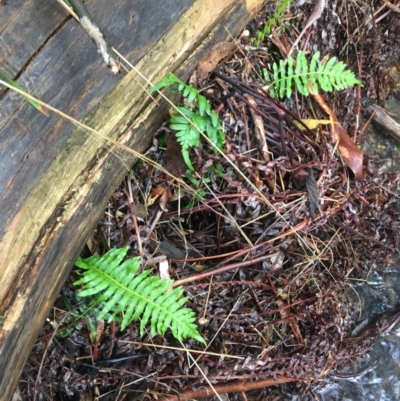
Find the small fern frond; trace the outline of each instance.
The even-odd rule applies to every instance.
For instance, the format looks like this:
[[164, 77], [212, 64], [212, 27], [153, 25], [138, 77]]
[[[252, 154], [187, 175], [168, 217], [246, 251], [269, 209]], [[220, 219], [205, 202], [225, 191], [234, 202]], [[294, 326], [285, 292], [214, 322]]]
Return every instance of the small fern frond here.
[[212, 110], [205, 96], [201, 95], [197, 89], [191, 86], [186, 84], [173, 74], [169, 73], [156, 85], [150, 89], [151, 93], [164, 87], [176, 84], [178, 89], [191, 107], [181, 106], [177, 108], [181, 115], [172, 117], [170, 128], [175, 131], [177, 140], [181, 145], [182, 154], [188, 168], [193, 171], [194, 169], [189, 156], [189, 147], [199, 147], [201, 137], [200, 133], [204, 133], [215, 147], [221, 150], [225, 140], [225, 134], [222, 129], [216, 112]]
[[294, 60], [290, 54], [285, 65], [284, 60], [280, 60], [279, 65], [275, 62], [272, 66], [273, 81], [269, 88], [271, 97], [275, 97], [278, 94], [281, 98], [285, 96], [290, 97], [293, 91], [292, 84], [294, 82], [298, 91], [304, 96], [308, 96], [311, 90], [314, 94], [318, 92], [319, 85], [325, 92], [331, 92], [334, 90], [342, 90], [355, 85], [363, 86], [361, 82], [357, 79], [352, 71], [346, 69], [346, 64], [334, 57], [325, 62], [319, 62], [320, 53], [318, 51], [313, 55], [309, 64], [304, 52], [300, 51], [297, 54], [295, 71], [293, 70]]
[[270, 34], [272, 30], [277, 24], [277, 23], [281, 18], [284, 12], [293, 1], [294, 0], [282, 0], [278, 2], [276, 11], [273, 16], [269, 17], [265, 25], [262, 30], [257, 30], [257, 38], [252, 40], [253, 45], [258, 47], [265, 38], [265, 36]]
[[178, 84], [179, 86], [179, 91], [180, 91], [184, 88], [185, 84], [178, 77], [172, 73], [168, 73], [168, 74], [149, 90], [150, 93], [161, 90], [163, 88], [167, 86], [169, 86], [173, 84]]
[[78, 258], [76, 265], [85, 270], [81, 279], [73, 283], [76, 286], [84, 285], [77, 295], [81, 297], [98, 296], [96, 303], [101, 306], [101, 310], [97, 318], [101, 319], [109, 313], [113, 313], [108, 321], [118, 320], [117, 314], [123, 313], [121, 325], [121, 331], [134, 320], [141, 318], [140, 335], [143, 335], [146, 326], [150, 320], [150, 331], [151, 335], [159, 334], [164, 335], [169, 326], [174, 336], [181, 341], [186, 338], [193, 338], [205, 344], [204, 340], [198, 331], [195, 322], [195, 312], [189, 308], [183, 307], [188, 298], [182, 296], [184, 290], [180, 287], [170, 290], [173, 280], [164, 280], [156, 276], [151, 276], [152, 270], [145, 270], [140, 273], [136, 274], [140, 266], [140, 256], [123, 261], [129, 248], [116, 249], [109, 250], [103, 257], [95, 255], [85, 259]]

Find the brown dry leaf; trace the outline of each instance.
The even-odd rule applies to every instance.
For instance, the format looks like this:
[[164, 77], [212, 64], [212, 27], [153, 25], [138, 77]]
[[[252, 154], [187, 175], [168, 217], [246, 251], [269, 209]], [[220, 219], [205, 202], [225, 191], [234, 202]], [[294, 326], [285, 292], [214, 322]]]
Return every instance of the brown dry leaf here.
[[98, 319], [96, 323], [96, 335], [95, 342], [98, 343], [99, 343], [103, 335], [105, 327], [105, 321], [102, 319]]
[[98, 236], [94, 232], [88, 240], [86, 244], [89, 250], [92, 255], [98, 254], [98, 244], [99, 246]]
[[167, 211], [167, 205], [171, 198], [172, 193], [171, 192], [170, 188], [165, 188], [164, 192], [163, 193], [159, 199], [159, 204], [160, 208], [164, 211]]
[[332, 122], [330, 126], [331, 133], [333, 141], [337, 143], [339, 152], [345, 163], [353, 172], [355, 179], [361, 179], [363, 176], [363, 153], [351, 139], [338, 120], [335, 114], [326, 103], [322, 96], [319, 94], [312, 94], [313, 97], [320, 107], [330, 118]]
[[279, 250], [271, 255], [270, 264], [270, 272], [280, 269], [282, 267], [285, 260], [285, 253]]
[[146, 206], [150, 206], [154, 204], [156, 200], [160, 198], [164, 193], [166, 188], [160, 185], [153, 189], [146, 201]]
[[219, 62], [228, 57], [237, 49], [237, 45], [235, 43], [227, 42], [222, 42], [213, 46], [202, 58], [199, 63], [196, 71], [198, 83], [200, 86], [207, 78], [209, 73], [213, 71], [216, 67]]
[[344, 129], [340, 124], [331, 124], [331, 131], [333, 140], [338, 143], [338, 149], [346, 165], [353, 171], [355, 179], [361, 179], [363, 176], [363, 153], [355, 144]]
[[[169, 138], [167, 143], [166, 154], [165, 166], [166, 170], [174, 176], [179, 178], [186, 169], [186, 165], [182, 155], [181, 146], [178, 142], [175, 134], [171, 134]], [[168, 177], [168, 181], [172, 178]]]
[[[266, 137], [263, 120], [261, 116], [254, 111], [256, 110], [249, 108], [254, 124], [254, 131], [258, 144], [259, 149], [263, 160], [269, 162], [270, 160], [270, 155], [268, 151], [268, 146], [266, 141]], [[251, 105], [257, 107], [257, 103], [255, 102], [254, 98], [246, 94], [244, 96]]]

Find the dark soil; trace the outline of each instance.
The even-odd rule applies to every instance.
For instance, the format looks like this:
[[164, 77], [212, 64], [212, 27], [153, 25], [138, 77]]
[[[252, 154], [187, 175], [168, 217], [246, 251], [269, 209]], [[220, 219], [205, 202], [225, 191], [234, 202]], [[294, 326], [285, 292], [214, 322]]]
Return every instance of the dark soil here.
[[[374, 157], [364, 154], [363, 179], [356, 180], [332, 141], [330, 129], [323, 125], [311, 131], [300, 129], [293, 119], [328, 119], [314, 99], [296, 93], [284, 101], [272, 100], [264, 90], [263, 69], [267, 70], [288, 51], [312, 11], [312, 5], [292, 6], [264, 42], [255, 48], [251, 39], [273, 13], [275, 2], [269, 2], [238, 40], [237, 50], [212, 73], [202, 87], [224, 125], [226, 136], [226, 158], [206, 146], [191, 152], [199, 176], [181, 177], [201, 198], [187, 191], [178, 197], [179, 179], [171, 180], [163, 171], [140, 161], [116, 190], [95, 233], [86, 248], [86, 254], [103, 253], [113, 247], [130, 246], [130, 256], [142, 256], [144, 260], [164, 254], [170, 263], [169, 273], [173, 279], [181, 281], [189, 298], [187, 306], [195, 310], [201, 324], [199, 329], [209, 345], [206, 351], [188, 354], [170, 332], [163, 336], [139, 335], [139, 324], [134, 322], [122, 333], [118, 324], [81, 316], [87, 307], [72, 285], [78, 276], [75, 270], [63, 289], [35, 347], [19, 383], [23, 400], [95, 400], [153, 400], [178, 400], [172, 396], [193, 391], [191, 398], [213, 399], [210, 382], [219, 392], [224, 384], [231, 390], [225, 400], [284, 400], [290, 394], [298, 394], [307, 399], [313, 399], [312, 381], [327, 381], [334, 370], [370, 349], [383, 329], [382, 321], [354, 335], [352, 313], [360, 307], [347, 296], [357, 280], [362, 280], [368, 271], [389, 261], [398, 248], [399, 174], [379, 171]], [[387, 98], [400, 96], [400, 17], [395, 11], [379, 20], [387, 8], [372, 16], [383, 4], [382, 0], [365, 1], [330, 1], [321, 18], [301, 42], [308, 54], [318, 49], [323, 54], [343, 60], [364, 84], [338, 93], [324, 94], [323, 98], [352, 139], [357, 140], [365, 134], [360, 98], [369, 97], [384, 106]], [[178, 146], [166, 123], [154, 136], [153, 146], [146, 155], [172, 172], [183, 170]], [[262, 153], [257, 136], [257, 129], [265, 130], [269, 157]], [[188, 350], [203, 351], [204, 347], [193, 339], [183, 344]], [[152, 224], [160, 213], [160, 219], [152, 230]], [[275, 381], [286, 384], [272, 386]]]

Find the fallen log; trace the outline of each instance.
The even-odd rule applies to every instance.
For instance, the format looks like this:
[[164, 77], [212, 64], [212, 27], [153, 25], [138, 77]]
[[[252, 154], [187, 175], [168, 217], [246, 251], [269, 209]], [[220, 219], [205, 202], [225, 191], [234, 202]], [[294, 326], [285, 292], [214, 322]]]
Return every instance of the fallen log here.
[[[1, 167], [0, 174], [2, 222], [0, 231], [0, 400], [10, 400], [31, 350], [49, 312], [76, 259], [102, 214], [107, 200], [135, 159], [115, 145], [78, 127], [59, 115], [50, 112], [48, 117], [39, 113], [14, 92], [0, 88], [0, 113]], [[96, 48], [81, 28], [58, 3], [35, 0], [14, 0], [0, 6], [0, 63], [2, 71], [13, 78], [30, 93], [106, 136], [139, 152], [144, 152], [161, 121], [166, 105], [151, 99], [144, 90], [145, 81], [124, 72], [117, 75], [111, 74], [97, 53]], [[169, 72], [177, 72], [182, 79], [187, 79], [204, 53], [216, 43], [228, 40], [239, 33], [252, 16], [263, 4], [264, 0], [181, 0], [90, 1], [86, 3], [92, 16], [107, 35], [108, 41], [151, 81], [156, 82]]]
[[388, 134], [394, 139], [400, 143], [400, 124], [393, 119], [389, 114], [389, 112], [371, 100], [366, 98], [361, 100], [366, 115], [371, 118], [372, 122], [379, 128]]

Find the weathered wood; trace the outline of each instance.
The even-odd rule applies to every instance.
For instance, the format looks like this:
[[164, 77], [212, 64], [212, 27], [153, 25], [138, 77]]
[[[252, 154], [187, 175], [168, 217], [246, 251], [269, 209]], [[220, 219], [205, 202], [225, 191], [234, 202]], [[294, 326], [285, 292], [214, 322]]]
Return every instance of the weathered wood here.
[[[66, 14], [55, 1], [40, 2], [31, 0], [16, 0], [10, 2], [5, 6], [0, 6], [0, 63], [2, 71], [13, 77], [18, 74], [40, 47], [44, 44], [47, 39], [65, 20]], [[46, 18], [42, 18], [45, 14]]]
[[372, 122], [398, 142], [400, 142], [400, 124], [390, 117], [389, 112], [383, 108], [368, 99], [362, 99], [362, 102], [364, 109], [365, 114], [369, 117], [371, 117]]
[[[86, 132], [54, 113], [44, 117], [9, 90], [0, 101], [0, 161], [0, 203], [3, 223], [0, 227], [0, 383], [0, 400], [9, 400], [32, 347], [47, 315], [76, 258], [103, 212], [104, 205], [134, 159], [130, 154], [94, 135]], [[143, 89], [143, 81], [126, 74], [112, 75], [103, 64], [92, 42], [87, 38], [78, 24], [67, 15], [60, 6], [37, 0], [13, 0], [0, 7], [0, 61], [2, 70], [18, 80], [29, 92], [107, 136], [139, 152], [146, 148], [161, 120], [165, 104], [152, 101]], [[215, 43], [229, 39], [231, 35], [237, 35], [264, 0], [164, 0], [137, 0], [133, 1], [89, 0], [87, 4], [90, 12], [108, 36], [108, 40], [150, 80], [156, 82], [168, 72], [177, 70], [182, 78], [187, 78], [202, 55]], [[12, 49], [20, 44], [25, 50], [12, 56]], [[28, 18], [33, 9], [36, 13], [34, 22]], [[17, 35], [12, 35], [13, 27], [20, 30]]]

